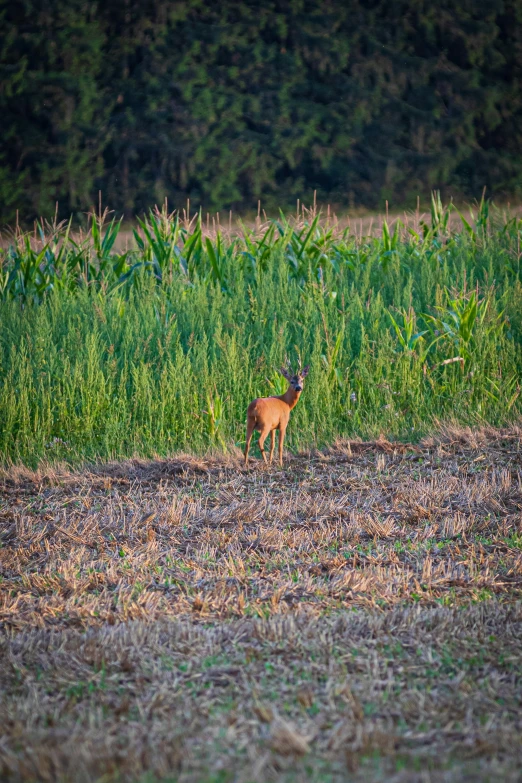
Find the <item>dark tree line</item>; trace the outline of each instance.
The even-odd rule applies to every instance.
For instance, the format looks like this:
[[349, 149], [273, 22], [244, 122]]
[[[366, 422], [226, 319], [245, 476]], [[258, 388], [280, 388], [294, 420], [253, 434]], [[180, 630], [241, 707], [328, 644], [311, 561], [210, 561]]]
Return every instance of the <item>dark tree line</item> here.
[[475, 197], [485, 185], [496, 197], [517, 198], [522, 194], [522, 0], [345, 0], [259, 0], [211, 3], [200, 0], [103, 0], [0, 0], [0, 221], [12, 221], [18, 208], [22, 219], [51, 214], [58, 200], [61, 214], [80, 213], [96, 202], [99, 189], [106, 204], [129, 215], [167, 198], [174, 207], [189, 197], [195, 207], [253, 209], [260, 197], [267, 208], [282, 207], [317, 190], [319, 198], [339, 204], [381, 207], [385, 199], [408, 207], [436, 186], [459, 197]]

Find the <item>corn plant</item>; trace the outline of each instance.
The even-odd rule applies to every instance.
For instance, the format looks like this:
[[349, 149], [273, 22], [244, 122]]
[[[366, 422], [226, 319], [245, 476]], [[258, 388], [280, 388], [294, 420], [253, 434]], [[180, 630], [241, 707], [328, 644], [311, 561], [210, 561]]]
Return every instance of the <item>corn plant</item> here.
[[163, 282], [164, 278], [172, 279], [174, 263], [178, 263], [185, 272], [182, 260], [182, 253], [179, 246], [181, 235], [179, 219], [177, 215], [169, 215], [165, 206], [162, 211], [156, 210], [150, 212], [148, 218], [137, 219], [139, 230], [133, 229], [134, 238], [138, 247], [141, 252], [144, 263], [150, 265], [152, 272], [159, 283]]
[[208, 391], [206, 397], [206, 410], [204, 410], [206, 432], [210, 442], [220, 444], [226, 451], [226, 444], [222, 434], [222, 430], [225, 418], [225, 412], [223, 400], [215, 390], [213, 396]]
[[321, 264], [328, 260], [321, 242], [317, 241], [319, 237], [317, 231], [320, 217], [318, 214], [309, 226], [307, 222], [300, 231], [291, 227], [287, 220], [282, 215], [280, 221], [275, 223], [281, 237], [285, 259], [288, 265], [290, 277], [302, 285], [307, 280], [310, 273], [319, 280]]
[[[387, 312], [390, 319], [398, 340], [404, 352], [414, 352], [417, 347], [421, 346], [424, 342], [424, 336], [428, 330], [419, 331], [415, 332], [416, 326], [416, 313], [411, 307], [407, 310], [398, 310], [402, 321], [402, 326], [397, 322], [389, 310]], [[429, 346], [434, 344], [435, 340]]]
[[182, 230], [184, 244], [179, 256], [179, 260], [182, 271], [188, 281], [193, 284], [198, 276], [205, 277], [205, 256], [201, 216], [201, 212], [198, 216], [194, 230], [190, 234], [188, 230]]
[[247, 229], [241, 221], [242, 235], [242, 242], [245, 248], [241, 253], [243, 264], [250, 274], [249, 276], [255, 275], [256, 271], [266, 272], [270, 258], [274, 250], [274, 243], [273, 239], [276, 225], [272, 222], [262, 236], [257, 239], [254, 235], [254, 231]]
[[110, 263], [112, 250], [119, 233], [121, 226], [121, 221], [114, 218], [106, 225], [108, 209], [101, 215], [96, 215], [93, 211], [90, 215], [90, 234], [95, 255], [98, 265], [103, 268], [106, 264]]
[[[459, 357], [462, 356], [467, 362], [471, 359], [475, 334], [477, 326], [484, 324], [488, 312], [490, 301], [488, 297], [479, 300], [476, 292], [472, 291], [470, 295], [462, 294], [452, 297], [447, 291], [447, 306], [436, 306], [437, 316], [425, 314], [424, 318], [431, 331], [453, 347], [457, 352]], [[490, 330], [498, 332], [503, 329], [502, 313], [493, 319]]]
[[221, 235], [218, 231], [215, 246], [211, 241], [209, 237], [206, 238], [205, 243], [208, 259], [210, 263], [209, 276], [213, 283], [218, 284], [224, 293], [229, 293], [229, 279], [230, 271], [235, 251], [235, 241], [232, 241], [228, 248], [225, 248]]
[[383, 221], [382, 228], [382, 234], [380, 246], [378, 246], [378, 256], [379, 262], [385, 271], [387, 270], [392, 260], [398, 257], [398, 253], [400, 237], [400, 231], [403, 226], [401, 221], [397, 219], [394, 229], [393, 234], [391, 234], [387, 221]]
[[478, 205], [478, 209], [476, 215], [472, 208], [470, 208], [470, 214], [471, 222], [466, 219], [460, 210], [455, 209], [459, 216], [464, 230], [473, 244], [480, 242], [484, 245], [488, 240], [490, 224], [490, 202], [485, 197], [484, 191]]
[[440, 191], [436, 190], [431, 193], [430, 209], [431, 225], [421, 220], [421, 225], [423, 233], [425, 239], [429, 239], [443, 237], [447, 237], [449, 230], [449, 223], [451, 210], [453, 206], [452, 204], [444, 206], [441, 199]]
[[278, 372], [274, 372], [271, 376], [266, 378], [266, 381], [270, 389], [271, 396], [278, 396], [283, 395], [286, 391], [288, 387], [288, 383], [282, 375]]
[[341, 389], [345, 386], [343, 370], [340, 364], [342, 349], [342, 345], [344, 337], [344, 324], [338, 333], [333, 346], [327, 345], [326, 353], [321, 355], [321, 360], [327, 374], [328, 380], [330, 384], [335, 383]]
[[40, 303], [43, 299], [54, 287], [55, 277], [54, 271], [48, 262], [48, 245], [46, 244], [38, 251], [33, 248], [29, 237], [25, 236], [22, 241], [15, 246], [11, 246], [7, 252], [4, 275], [3, 290], [13, 298], [25, 303], [29, 302]]

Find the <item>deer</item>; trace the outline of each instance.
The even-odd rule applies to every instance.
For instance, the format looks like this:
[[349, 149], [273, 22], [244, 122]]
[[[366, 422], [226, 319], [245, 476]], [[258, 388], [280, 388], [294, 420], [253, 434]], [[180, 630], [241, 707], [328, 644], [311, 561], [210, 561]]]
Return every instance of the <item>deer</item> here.
[[[272, 464], [275, 442], [275, 432], [279, 429], [279, 465], [283, 466], [283, 447], [285, 435], [291, 411], [297, 403], [304, 388], [304, 381], [309, 371], [309, 365], [301, 368], [301, 360], [295, 374], [287, 360], [285, 366], [281, 367], [279, 371], [288, 382], [289, 386], [286, 392], [281, 395], [254, 399], [247, 408], [247, 424], [246, 445], [244, 455], [244, 464], [248, 467], [248, 456], [250, 445], [254, 430], [261, 432], [258, 443], [265, 464]], [[268, 463], [264, 447], [264, 443], [269, 433], [271, 438], [269, 459]]]

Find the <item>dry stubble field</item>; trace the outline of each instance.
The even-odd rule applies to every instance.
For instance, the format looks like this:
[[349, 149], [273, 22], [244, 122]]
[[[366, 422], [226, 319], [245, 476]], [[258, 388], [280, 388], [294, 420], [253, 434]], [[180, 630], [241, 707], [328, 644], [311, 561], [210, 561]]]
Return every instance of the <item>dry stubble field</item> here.
[[449, 429], [417, 446], [341, 442], [329, 450], [289, 457], [283, 470], [254, 464], [244, 471], [238, 456], [125, 462], [77, 471], [8, 469], [1, 474], [0, 537], [0, 779], [8, 781], [181, 781], [188, 783], [268, 781], [519, 781], [521, 768], [522, 626], [522, 429], [470, 432]]

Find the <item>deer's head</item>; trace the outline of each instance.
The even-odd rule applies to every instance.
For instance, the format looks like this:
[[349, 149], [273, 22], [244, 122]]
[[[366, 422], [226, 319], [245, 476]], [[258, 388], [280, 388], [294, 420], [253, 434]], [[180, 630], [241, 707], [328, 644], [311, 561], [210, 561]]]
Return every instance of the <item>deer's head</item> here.
[[290, 365], [287, 361], [285, 366], [281, 367], [280, 370], [281, 374], [286, 378], [292, 388], [298, 393], [302, 392], [304, 385], [304, 380], [308, 374], [309, 370], [309, 364], [302, 369], [300, 360], [297, 372], [294, 373]]

